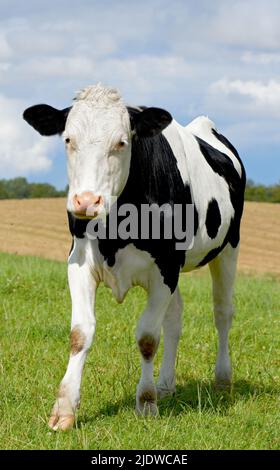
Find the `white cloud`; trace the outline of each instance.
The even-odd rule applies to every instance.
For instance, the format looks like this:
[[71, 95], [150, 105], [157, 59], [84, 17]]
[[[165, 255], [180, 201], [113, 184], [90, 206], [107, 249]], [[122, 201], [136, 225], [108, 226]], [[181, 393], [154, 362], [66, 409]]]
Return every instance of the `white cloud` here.
[[12, 49], [8, 43], [8, 42], [5, 35], [1, 32], [0, 33], [0, 61], [2, 61], [8, 59], [12, 54]]
[[52, 77], [57, 79], [78, 78], [82, 80], [86, 77], [88, 77], [92, 74], [95, 67], [93, 62], [90, 58], [84, 57], [77, 57], [54, 56], [46, 58], [32, 59], [15, 67], [15, 72], [22, 77], [32, 78], [34, 80], [43, 80]]
[[0, 94], [0, 178], [6, 178], [21, 175], [26, 176], [34, 172], [43, 172], [49, 169], [52, 163], [48, 155], [53, 148], [54, 144], [51, 140], [37, 136], [35, 132], [22, 120], [22, 113], [26, 106], [25, 102], [8, 98]]
[[[16, 80], [19, 75], [22, 79], [34, 81], [38, 84], [47, 83], [49, 92], [53, 94], [49, 96], [43, 96], [43, 100], [51, 100], [50, 104], [56, 105], [56, 98], [60, 91], [59, 84], [64, 83], [65, 104], [61, 100], [57, 105], [66, 106], [79, 88], [83, 86], [99, 82], [117, 87], [122, 92], [125, 99], [147, 102], [152, 102], [161, 96], [161, 100], [168, 101], [168, 93], [178, 92], [178, 87], [181, 81], [185, 89], [186, 82], [192, 77], [193, 71], [192, 66], [183, 58], [179, 56], [166, 55], [161, 57], [151, 55], [140, 55], [136, 57], [117, 58], [92, 58], [84, 55], [72, 56], [36, 58], [14, 66], [14, 76]], [[68, 93], [65, 92], [68, 88]]]
[[8, 72], [9, 68], [11, 67], [11, 63], [7, 62], [0, 62], [0, 71], [1, 73], [5, 73]]
[[[248, 151], [251, 147], [257, 148], [261, 146], [269, 148], [271, 144], [279, 146], [280, 142], [280, 138], [278, 122], [276, 121], [272, 123], [266, 120], [255, 120], [251, 119], [253, 120], [242, 122], [236, 122], [225, 127], [223, 131], [232, 142], [236, 144], [237, 148], [239, 145], [245, 151], [246, 149], [246, 156]], [[256, 158], [254, 154], [252, 158]], [[261, 127], [262, 132], [259, 131]]]
[[170, 55], [159, 57], [150, 53], [150, 55], [141, 55], [135, 58], [117, 59], [110, 59], [100, 62], [95, 69], [95, 76], [99, 75], [106, 82], [110, 76], [120, 85], [129, 84], [134, 90], [134, 94], [136, 97], [138, 92], [147, 97], [145, 99], [150, 99], [151, 95], [155, 95], [159, 92], [163, 94], [167, 90], [176, 89], [176, 84], [178, 87], [178, 82], [182, 79], [186, 80], [192, 76], [192, 67], [184, 58]]
[[280, 64], [280, 53], [272, 52], [258, 52], [246, 51], [242, 54], [241, 59], [241, 61], [247, 64], [267, 65]]
[[269, 0], [265, 2], [261, 0], [237, 0], [233, 2], [222, 1], [214, 10], [214, 12], [208, 20], [209, 35], [215, 40], [220, 43], [235, 46], [278, 49], [280, 41], [280, 30], [279, 25], [280, 5], [278, 0]]
[[[217, 96], [225, 95], [234, 97], [238, 96], [244, 96], [250, 99], [252, 104], [261, 110], [265, 110], [266, 114], [270, 112], [280, 114], [280, 81], [271, 80], [266, 83], [258, 81], [249, 81], [221, 79], [211, 85], [209, 92]], [[248, 104], [250, 108], [250, 102]]]

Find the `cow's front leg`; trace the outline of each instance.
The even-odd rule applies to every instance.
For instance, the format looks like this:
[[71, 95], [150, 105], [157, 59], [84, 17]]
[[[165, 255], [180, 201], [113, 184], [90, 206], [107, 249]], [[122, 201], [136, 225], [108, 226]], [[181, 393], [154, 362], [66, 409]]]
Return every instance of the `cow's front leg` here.
[[138, 345], [141, 355], [142, 371], [136, 394], [136, 413], [146, 415], [157, 415], [158, 411], [157, 406], [157, 392], [154, 380], [154, 358], [159, 344], [162, 322], [166, 311], [172, 297], [170, 290], [162, 281], [153, 282], [149, 293], [147, 306], [137, 326], [136, 337]]
[[67, 369], [59, 387], [58, 395], [49, 420], [49, 426], [54, 430], [60, 429], [66, 430], [72, 427], [75, 421], [75, 411], [79, 404], [80, 398], [80, 388], [83, 368], [87, 354], [92, 342], [95, 330], [95, 317], [93, 311], [93, 303], [95, 299], [96, 285], [92, 276], [89, 264], [85, 261], [81, 263], [74, 251], [70, 258], [68, 268], [68, 278], [72, 302], [72, 315], [70, 339], [70, 356]]

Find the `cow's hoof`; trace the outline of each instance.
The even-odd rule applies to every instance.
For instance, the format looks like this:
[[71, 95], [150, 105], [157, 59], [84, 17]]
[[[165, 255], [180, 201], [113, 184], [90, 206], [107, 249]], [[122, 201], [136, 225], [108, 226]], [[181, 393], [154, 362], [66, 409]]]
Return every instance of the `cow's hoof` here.
[[65, 431], [70, 429], [73, 428], [75, 421], [75, 416], [72, 414], [59, 416], [58, 414], [54, 415], [51, 415], [48, 424], [51, 429], [55, 431], [60, 430]]
[[215, 382], [215, 387], [217, 391], [225, 391], [230, 392], [232, 385], [231, 379], [227, 378], [222, 378], [216, 377]]
[[165, 399], [163, 398], [174, 396], [177, 388], [173, 387], [169, 389], [170, 388], [161, 387], [159, 384], [157, 387], [157, 396], [158, 400]]
[[135, 411], [138, 416], [146, 416], [144, 417], [151, 416], [155, 417], [159, 415], [158, 411], [158, 408], [156, 403], [154, 402], [147, 402], [147, 401], [142, 404], [137, 404]]
[[137, 391], [136, 404], [136, 414], [142, 416], [157, 416], [158, 414], [157, 399], [157, 392], [155, 386], [150, 386], [152, 387], [142, 389]]

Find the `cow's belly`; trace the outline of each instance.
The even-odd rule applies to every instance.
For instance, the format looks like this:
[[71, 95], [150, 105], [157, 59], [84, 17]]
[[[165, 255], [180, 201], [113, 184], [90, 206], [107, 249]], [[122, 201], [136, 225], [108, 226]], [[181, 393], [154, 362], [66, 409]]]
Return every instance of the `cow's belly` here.
[[[150, 281], [160, 273], [159, 269], [154, 259], [148, 252], [137, 249], [133, 244], [129, 244], [125, 248], [119, 249], [116, 253], [114, 266], [110, 267], [103, 261], [102, 273], [102, 279], [105, 285], [110, 288], [118, 302], [122, 302], [127, 292], [131, 287], [139, 285], [147, 290]], [[194, 238], [193, 246], [186, 252], [184, 265], [181, 269], [181, 272], [189, 272], [200, 267], [199, 265], [210, 252], [219, 248], [223, 243], [229, 228], [229, 224], [224, 224], [221, 228], [217, 237], [213, 240], [208, 237], [205, 227], [200, 227], [197, 234]]]
[[[181, 272], [188, 272], [192, 271], [201, 267], [200, 265], [201, 261], [205, 259], [205, 258], [211, 250], [211, 248], [207, 249], [207, 250], [203, 247], [202, 251], [199, 249], [195, 250], [190, 250], [186, 252], [185, 265], [181, 268]], [[217, 248], [214, 245], [212, 249], [213, 249]]]
[[[140, 286], [147, 290], [152, 279], [160, 276], [163, 282], [159, 268], [149, 253], [138, 249], [132, 243], [116, 253], [116, 263], [110, 268], [105, 261], [103, 264], [102, 274], [102, 280], [106, 286], [110, 288], [116, 300], [120, 303], [124, 300], [126, 294], [131, 287]], [[189, 272], [195, 269], [199, 268], [199, 264], [204, 257], [213, 249], [218, 246], [213, 243], [206, 248], [201, 249], [200, 245], [197, 240], [192, 249], [187, 251], [185, 264], [180, 272]]]
[[229, 221], [220, 227], [218, 234], [214, 239], [210, 239], [207, 234], [205, 225], [199, 229], [197, 234], [194, 238], [194, 241], [192, 247], [186, 251], [185, 259], [185, 263], [181, 270], [183, 272], [187, 272], [191, 271], [200, 267], [200, 264], [213, 249], [213, 254], [221, 247], [228, 232], [229, 228]]

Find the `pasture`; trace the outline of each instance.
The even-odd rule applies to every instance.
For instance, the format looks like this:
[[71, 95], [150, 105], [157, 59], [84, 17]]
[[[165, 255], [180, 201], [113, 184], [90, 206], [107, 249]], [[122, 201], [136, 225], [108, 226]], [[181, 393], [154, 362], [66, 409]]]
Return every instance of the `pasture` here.
[[[66, 280], [66, 264], [37, 257], [0, 254], [1, 275], [0, 279], [1, 337], [0, 366], [1, 398], [0, 445], [2, 449], [270, 449], [279, 448], [279, 357], [279, 278], [274, 275], [239, 275], [236, 287], [236, 316], [230, 337], [234, 376], [234, 387], [231, 394], [216, 392], [212, 385], [216, 348], [216, 338], [211, 309], [210, 278], [207, 271], [181, 276], [180, 285], [185, 305], [183, 334], [180, 343], [177, 365], [177, 395], [160, 402], [160, 418], [136, 418], [133, 410], [135, 390], [140, 371], [140, 358], [134, 338], [135, 322], [145, 303], [145, 293], [140, 287], [130, 291], [123, 305], [117, 305], [109, 291], [103, 287], [99, 288], [97, 299], [97, 328], [96, 337], [87, 361], [82, 390], [82, 402], [75, 428], [67, 433], [51, 433], [46, 424], [58, 384], [67, 365], [70, 315], [70, 302]], [[156, 360], [156, 371], [158, 371], [162, 352], [161, 347]]]
[[[237, 311], [230, 337], [234, 376], [234, 386], [231, 394], [216, 392], [212, 384], [216, 350], [216, 333], [213, 322], [210, 279], [207, 269], [181, 276], [180, 284], [184, 302], [184, 325], [177, 363], [177, 395], [160, 402], [160, 418], [137, 418], [134, 414], [134, 395], [140, 372], [140, 359], [134, 337], [136, 321], [144, 307], [146, 295], [140, 287], [130, 291], [122, 306], [115, 302], [110, 291], [100, 286], [97, 298], [97, 330], [95, 340], [87, 361], [82, 389], [82, 401], [75, 429], [67, 433], [52, 433], [46, 423], [55, 397], [55, 393], [68, 361], [68, 341], [70, 326], [70, 301], [66, 279], [66, 258], [70, 245], [64, 199], [43, 200], [0, 201], [1, 226], [0, 231], [1, 252], [0, 259], [0, 386], [1, 394], [0, 449], [217, 449], [279, 449], [279, 341], [280, 205], [246, 203], [242, 229], [242, 244], [235, 298]], [[162, 344], [156, 360], [156, 372], [158, 372], [162, 353]]]

